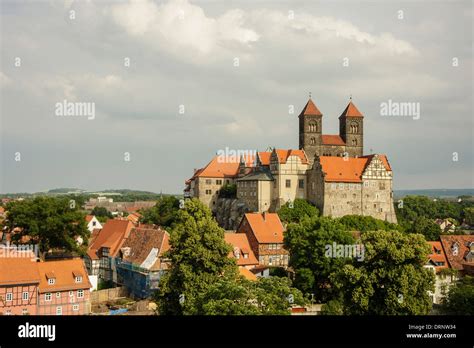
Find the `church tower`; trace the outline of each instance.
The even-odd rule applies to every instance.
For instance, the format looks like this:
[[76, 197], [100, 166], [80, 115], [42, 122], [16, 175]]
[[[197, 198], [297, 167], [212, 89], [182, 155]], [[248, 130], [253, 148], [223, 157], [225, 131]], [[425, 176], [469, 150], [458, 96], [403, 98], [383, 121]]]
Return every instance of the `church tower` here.
[[299, 149], [304, 150], [310, 163], [313, 163], [315, 154], [320, 155], [322, 140], [322, 114], [313, 102], [311, 96], [299, 116]]
[[339, 130], [340, 136], [344, 141], [346, 145], [346, 151], [350, 157], [358, 157], [363, 156], [363, 116], [353, 103], [352, 104], [352, 97], [349, 103], [339, 118]]

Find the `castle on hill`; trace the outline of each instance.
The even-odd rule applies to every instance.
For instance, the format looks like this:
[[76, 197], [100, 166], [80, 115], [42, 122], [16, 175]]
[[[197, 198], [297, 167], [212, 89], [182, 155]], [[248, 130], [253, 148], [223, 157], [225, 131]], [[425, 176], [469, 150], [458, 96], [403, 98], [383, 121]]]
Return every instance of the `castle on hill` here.
[[339, 135], [327, 135], [322, 133], [323, 116], [315, 104], [310, 98], [299, 115], [299, 149], [274, 149], [241, 157], [240, 160], [227, 161], [218, 156], [214, 157], [205, 167], [195, 170], [193, 176], [186, 181], [185, 197], [197, 197], [214, 211], [221, 188], [227, 184], [235, 184], [237, 189], [237, 199], [252, 212], [275, 212], [283, 205], [298, 198], [305, 199], [314, 204], [324, 216], [341, 217], [345, 215], [364, 215], [391, 222], [397, 222], [393, 204], [393, 173], [387, 157], [382, 154], [364, 155], [363, 142], [363, 123], [364, 117], [351, 100], [339, 117]]

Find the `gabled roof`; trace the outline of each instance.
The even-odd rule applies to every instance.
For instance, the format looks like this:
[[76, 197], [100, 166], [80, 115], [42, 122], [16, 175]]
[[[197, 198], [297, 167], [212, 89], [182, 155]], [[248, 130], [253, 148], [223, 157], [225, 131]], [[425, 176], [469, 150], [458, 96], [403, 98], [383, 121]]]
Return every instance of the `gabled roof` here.
[[133, 223], [127, 220], [109, 219], [104, 225], [98, 234], [94, 241], [89, 248], [88, 254], [91, 259], [98, 259], [97, 253], [101, 247], [105, 247], [110, 248], [110, 256], [115, 256], [121, 245], [130, 232], [133, 227]]
[[246, 213], [244, 217], [248, 222], [253, 233], [259, 244], [260, 243], [283, 243], [283, 236], [284, 228], [279, 218], [278, 214], [274, 213]]
[[[238, 266], [254, 265], [258, 265], [259, 263], [254, 254], [251, 248], [246, 233], [225, 233], [225, 241], [229, 244], [234, 248], [229, 255], [229, 257], [235, 258], [234, 250], [239, 252], [239, 257], [236, 261]], [[244, 258], [244, 254], [248, 254], [248, 258]]]
[[[325, 174], [325, 182], [351, 182], [358, 183], [362, 182], [362, 176], [366, 167], [367, 167], [375, 155], [369, 155], [356, 158], [346, 157], [348, 158], [332, 156], [319, 156], [319, 162], [322, 166], [322, 170]], [[387, 171], [392, 171], [385, 155], [378, 155], [384, 166]]]
[[[474, 262], [467, 262], [466, 257], [470, 251], [470, 244], [474, 242], [474, 235], [440, 235], [440, 239], [444, 249], [445, 253], [450, 265], [454, 269], [467, 271], [471, 274], [474, 269]], [[455, 253], [453, 248], [456, 243], [458, 249], [457, 256]]]
[[273, 151], [277, 154], [278, 162], [281, 164], [285, 164], [290, 156], [298, 156], [303, 164], [308, 164], [308, 160], [304, 151], [305, 150], [284, 149], [276, 149]]
[[322, 135], [322, 144], [325, 145], [345, 145], [345, 143], [343, 139], [338, 135]]
[[271, 155], [272, 152], [268, 151], [264, 152], [258, 152], [258, 157], [262, 165], [266, 166], [270, 165], [270, 161]]
[[26, 257], [0, 257], [0, 285], [27, 284], [38, 284], [40, 281], [40, 276], [38, 271], [37, 262], [32, 259], [34, 258]]
[[[77, 257], [76, 259], [41, 262], [37, 263], [40, 279], [39, 289], [40, 293], [81, 289], [90, 289], [92, 286], [89, 280], [83, 260]], [[53, 274], [55, 280], [54, 284], [48, 284], [48, 278], [52, 278]], [[79, 283], [75, 282], [75, 276], [81, 276], [83, 280]]]
[[340, 116], [341, 117], [363, 117], [363, 115], [361, 113], [354, 104], [353, 104], [351, 100]]
[[[429, 260], [435, 268], [436, 272], [437, 272], [442, 269], [450, 267], [449, 266], [441, 241], [429, 241], [427, 242], [431, 247], [431, 253], [429, 256]], [[438, 266], [434, 264], [436, 262], [444, 262], [444, 266]]]
[[161, 269], [161, 258], [164, 252], [168, 251], [170, 247], [169, 242], [169, 234], [160, 228], [135, 228], [132, 229], [128, 238], [123, 244], [121, 248], [122, 254], [122, 260], [128, 262], [145, 269], [153, 271]]
[[314, 103], [311, 98], [310, 98], [301, 112], [300, 115], [305, 115], [322, 116], [322, 114], [319, 109], [318, 109]]
[[217, 155], [209, 163], [206, 167], [204, 167], [200, 172], [195, 174], [195, 177], [219, 177], [217, 178], [233, 177], [237, 176], [239, 167], [239, 161], [231, 162], [220, 162]]
[[243, 267], [242, 266], [239, 270], [240, 275], [244, 276], [247, 280], [255, 281], [257, 280], [257, 276], [249, 270]]

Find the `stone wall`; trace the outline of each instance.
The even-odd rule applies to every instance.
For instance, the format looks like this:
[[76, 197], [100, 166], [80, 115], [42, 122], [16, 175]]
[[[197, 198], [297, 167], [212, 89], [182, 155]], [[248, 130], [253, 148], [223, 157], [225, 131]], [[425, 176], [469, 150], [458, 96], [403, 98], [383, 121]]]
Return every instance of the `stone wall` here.
[[250, 211], [247, 205], [242, 201], [238, 199], [232, 198], [217, 198], [216, 203], [214, 211], [215, 217], [220, 227], [221, 227], [227, 230], [236, 230], [241, 221], [244, 214]]

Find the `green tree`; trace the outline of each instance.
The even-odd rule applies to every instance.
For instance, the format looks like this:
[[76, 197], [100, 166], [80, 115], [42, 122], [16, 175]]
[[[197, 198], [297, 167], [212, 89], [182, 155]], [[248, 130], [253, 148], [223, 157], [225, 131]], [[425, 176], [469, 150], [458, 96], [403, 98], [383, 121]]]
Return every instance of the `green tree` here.
[[474, 226], [474, 207], [465, 207], [463, 211], [464, 218], [466, 223], [471, 226]]
[[176, 220], [177, 213], [180, 207], [180, 201], [176, 197], [172, 196], [166, 196], [159, 199], [154, 207], [148, 209], [144, 209], [142, 212], [141, 222], [148, 224], [155, 224], [164, 227], [171, 227]]
[[450, 287], [449, 291], [441, 307], [441, 312], [446, 314], [457, 315], [474, 315], [474, 277], [466, 275], [457, 281], [456, 284]]
[[171, 267], [160, 281], [160, 290], [157, 297], [160, 313], [165, 314], [198, 314], [197, 298], [212, 284], [225, 279], [235, 279], [238, 273], [235, 261], [228, 256], [232, 249], [224, 240], [224, 230], [218, 226], [209, 209], [196, 199], [186, 200], [184, 207], [175, 214], [175, 224], [170, 234], [171, 251], [167, 254], [171, 262]]
[[299, 222], [305, 217], [309, 217], [318, 216], [319, 212], [317, 208], [304, 199], [295, 199], [295, 202], [288, 202], [279, 209], [278, 214], [281, 220], [282, 221], [288, 223], [294, 222], [295, 223]]
[[362, 243], [365, 247], [365, 253], [363, 261], [345, 265], [337, 272], [331, 275], [331, 282], [340, 293], [345, 314], [366, 315], [425, 315], [429, 313], [432, 303], [427, 291], [433, 291], [434, 277], [432, 271], [423, 267], [427, 260], [427, 256], [431, 251], [423, 236], [418, 234], [407, 234], [396, 231], [374, 231], [361, 234]]
[[330, 257], [326, 257], [326, 246], [335, 244], [352, 244], [355, 242], [352, 236], [341, 223], [328, 217], [312, 218], [304, 218], [299, 224], [289, 224], [284, 238], [285, 248], [290, 252], [290, 265], [293, 269], [295, 273], [294, 285], [305, 293], [314, 293], [316, 299], [323, 301], [330, 299], [332, 295], [332, 290], [329, 284], [329, 276], [335, 271], [340, 268], [346, 263], [350, 261], [346, 258]]
[[427, 241], [435, 241], [439, 240], [439, 235], [441, 234], [441, 230], [439, 226], [432, 220], [430, 220], [422, 216], [415, 219], [410, 227], [406, 232], [414, 233], [418, 233], [423, 235]]
[[351, 231], [358, 231], [363, 232], [367, 231], [384, 230], [403, 230], [402, 227], [396, 224], [374, 218], [370, 216], [351, 215], [347, 215], [337, 220], [344, 225], [346, 230]]
[[93, 215], [101, 222], [106, 222], [108, 218], [109, 219], [114, 217], [113, 216], [112, 213], [108, 211], [105, 207], [101, 207], [98, 206], [94, 207], [90, 214]]
[[7, 204], [8, 215], [4, 225], [10, 229], [19, 228], [20, 232], [14, 233], [12, 237], [13, 241], [17, 242], [21, 240], [23, 236], [29, 236], [33, 242], [37, 242], [41, 252], [46, 252], [50, 249], [63, 249], [67, 251], [75, 251], [84, 252], [78, 246], [74, 237], [82, 237], [86, 246], [89, 233], [85, 221], [85, 215], [79, 211], [75, 202], [65, 198], [41, 197], [37, 197], [33, 199], [26, 199], [22, 201], [14, 201]]
[[222, 198], [235, 198], [237, 193], [237, 185], [235, 184], [225, 184], [219, 191], [219, 197]]

